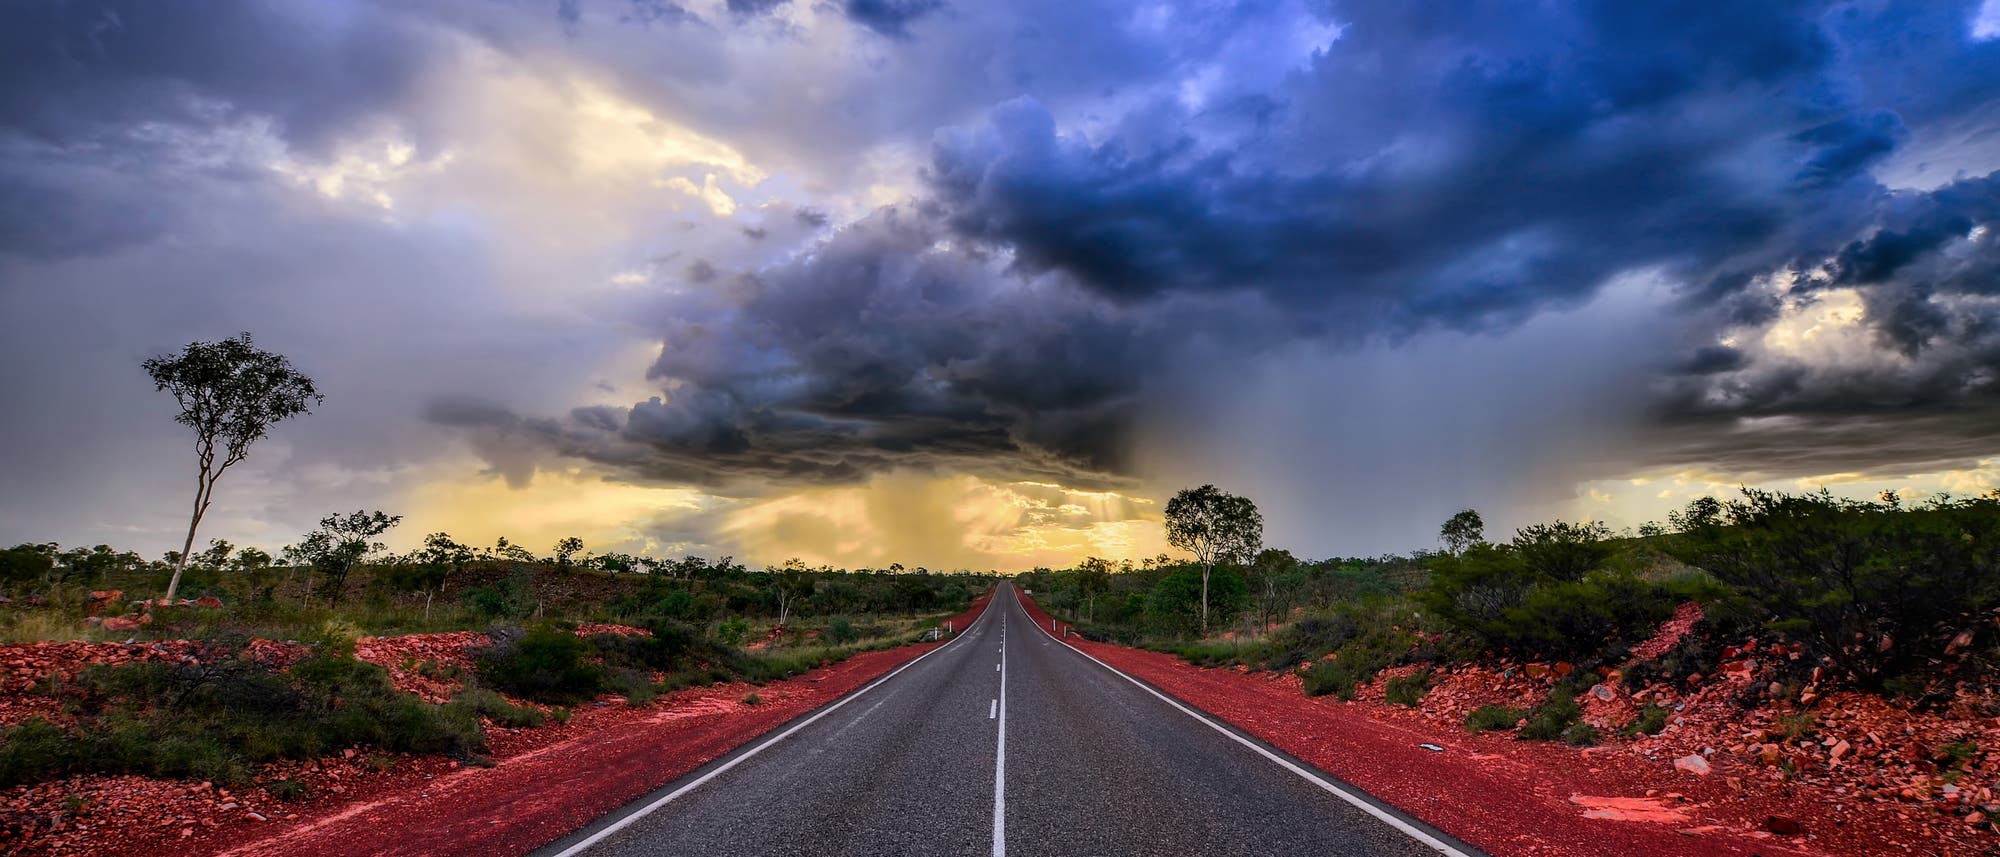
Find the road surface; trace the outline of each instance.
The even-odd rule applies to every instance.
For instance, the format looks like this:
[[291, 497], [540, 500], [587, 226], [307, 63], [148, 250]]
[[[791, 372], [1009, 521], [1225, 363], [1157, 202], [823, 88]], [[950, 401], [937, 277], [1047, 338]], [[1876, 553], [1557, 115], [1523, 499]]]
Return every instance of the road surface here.
[[1478, 854], [1472, 848], [1380, 804], [1278, 751], [1207, 720], [1070, 648], [1036, 626], [1004, 582], [986, 612], [958, 638], [855, 693], [735, 752], [537, 852], [548, 857], [730, 854], [753, 855], [1231, 855], [1252, 854], [1395, 855]]

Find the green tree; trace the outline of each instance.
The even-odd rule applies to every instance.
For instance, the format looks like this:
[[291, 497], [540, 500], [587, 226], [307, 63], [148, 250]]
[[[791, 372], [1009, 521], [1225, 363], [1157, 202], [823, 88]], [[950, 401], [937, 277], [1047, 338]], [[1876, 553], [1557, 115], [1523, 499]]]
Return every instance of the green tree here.
[[1246, 498], [1222, 492], [1210, 483], [1197, 488], [1180, 490], [1168, 503], [1165, 510], [1167, 538], [1171, 546], [1194, 554], [1201, 567], [1202, 592], [1200, 606], [1201, 632], [1205, 637], [1209, 628], [1209, 584], [1215, 564], [1219, 561], [1245, 562], [1262, 547], [1262, 518], [1254, 503]]
[[1096, 597], [1109, 589], [1110, 578], [1114, 565], [1110, 560], [1092, 556], [1082, 561], [1075, 570], [1077, 588], [1084, 601], [1086, 621], [1094, 618], [1094, 605]]
[[26, 583], [45, 578], [55, 567], [59, 545], [55, 543], [29, 544], [24, 543], [0, 552], [0, 582], [13, 583]]
[[583, 550], [584, 544], [580, 538], [573, 536], [560, 539], [554, 547], [554, 557], [558, 568], [565, 570], [570, 568], [574, 556]]
[[402, 516], [392, 516], [379, 512], [357, 511], [346, 515], [329, 515], [321, 520], [317, 529], [305, 535], [299, 544], [285, 548], [285, 554], [292, 562], [309, 568], [321, 576], [320, 591], [336, 605], [345, 589], [346, 580], [352, 570], [386, 548], [377, 538], [400, 522]]
[[137, 553], [129, 552], [119, 552], [107, 545], [100, 544], [91, 548], [78, 547], [62, 552], [57, 558], [56, 578], [60, 583], [75, 580], [93, 583], [104, 579], [108, 574], [139, 569], [146, 564]]
[[1251, 563], [1252, 587], [1251, 598], [1256, 607], [1259, 620], [1258, 633], [1262, 633], [1291, 608], [1295, 594], [1302, 583], [1298, 561], [1289, 551], [1280, 549], [1266, 549], [1259, 552]]
[[1606, 540], [1612, 532], [1601, 522], [1570, 523], [1559, 520], [1548, 524], [1536, 524], [1517, 531], [1513, 544], [1522, 561], [1534, 572], [1558, 581], [1576, 581], [1605, 562], [1615, 550]]
[[1477, 511], [1472, 509], [1465, 509], [1451, 516], [1441, 528], [1440, 538], [1449, 553], [1456, 555], [1463, 553], [1467, 548], [1485, 541], [1483, 520]]
[[276, 586], [276, 571], [273, 557], [266, 551], [253, 547], [239, 549], [230, 561], [230, 571], [244, 579], [257, 598], [266, 601], [271, 600]]
[[171, 392], [181, 410], [175, 420], [193, 429], [196, 435], [197, 483], [190, 524], [164, 598], [174, 599], [192, 551], [197, 530], [212, 501], [214, 488], [226, 469], [244, 460], [252, 443], [265, 436], [274, 423], [308, 412], [310, 405], [324, 401], [312, 379], [294, 369], [286, 357], [257, 348], [247, 332], [218, 342], [192, 342], [176, 355], [150, 358], [141, 364], [160, 390]]
[[489, 552], [494, 557], [500, 559], [526, 563], [534, 563], [540, 561], [532, 552], [516, 544], [511, 543], [506, 536], [502, 536], [497, 539], [495, 546]]
[[811, 594], [814, 583], [810, 569], [795, 557], [786, 561], [783, 566], [769, 569], [773, 593], [777, 600], [779, 609], [778, 622], [779, 627], [786, 627], [792, 610], [799, 599]]

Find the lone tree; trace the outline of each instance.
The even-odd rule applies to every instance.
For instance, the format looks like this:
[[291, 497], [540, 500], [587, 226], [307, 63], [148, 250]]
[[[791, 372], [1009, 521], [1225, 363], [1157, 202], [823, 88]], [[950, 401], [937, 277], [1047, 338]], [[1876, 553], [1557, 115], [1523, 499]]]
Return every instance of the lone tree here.
[[191, 554], [198, 528], [212, 500], [215, 484], [229, 467], [243, 461], [251, 444], [265, 436], [272, 424], [304, 413], [323, 400], [312, 379], [295, 370], [286, 357], [257, 348], [248, 332], [229, 340], [190, 343], [179, 354], [150, 358], [142, 364], [159, 389], [171, 392], [181, 409], [175, 420], [194, 429], [197, 441], [198, 477], [190, 524], [164, 599], [173, 601]]
[[1440, 538], [1448, 552], [1454, 555], [1462, 554], [1466, 550], [1485, 541], [1482, 518], [1476, 510], [1466, 509], [1451, 516], [1443, 525], [1440, 532]]
[[1222, 492], [1213, 485], [1204, 485], [1199, 488], [1181, 490], [1168, 503], [1165, 510], [1167, 538], [1170, 546], [1193, 553], [1202, 567], [1201, 618], [1202, 634], [1206, 636], [1209, 626], [1209, 585], [1213, 567], [1217, 561], [1247, 562], [1262, 546], [1262, 518], [1254, 503], [1246, 498]]

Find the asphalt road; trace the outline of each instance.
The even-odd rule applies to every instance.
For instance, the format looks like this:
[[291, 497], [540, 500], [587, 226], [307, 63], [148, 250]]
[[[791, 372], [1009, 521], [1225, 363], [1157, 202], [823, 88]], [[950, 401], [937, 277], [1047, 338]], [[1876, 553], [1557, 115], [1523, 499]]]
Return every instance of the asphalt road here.
[[640, 855], [1226, 855], [1257, 854], [1392, 855], [1477, 854], [1471, 849], [1252, 739], [1215, 727], [1061, 643], [1035, 626], [1005, 583], [990, 608], [961, 636], [878, 682], [686, 777], [543, 849], [539, 854], [632, 857]]

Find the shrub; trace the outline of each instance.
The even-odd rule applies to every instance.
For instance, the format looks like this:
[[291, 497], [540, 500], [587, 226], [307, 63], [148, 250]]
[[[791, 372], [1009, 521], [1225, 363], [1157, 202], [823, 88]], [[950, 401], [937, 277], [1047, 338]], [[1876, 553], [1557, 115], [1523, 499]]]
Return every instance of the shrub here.
[[1466, 720], [1466, 728], [1471, 732], [1498, 731], [1513, 730], [1526, 714], [1522, 709], [1494, 704], [1482, 706], [1469, 714]]
[[463, 712], [470, 716], [487, 720], [504, 727], [513, 728], [524, 728], [542, 725], [545, 718], [541, 711], [531, 707], [519, 706], [509, 702], [499, 694], [487, 689], [475, 686], [468, 686], [460, 691], [447, 703], [447, 707]]
[[1403, 705], [1409, 707], [1418, 707], [1430, 688], [1431, 672], [1427, 669], [1407, 675], [1391, 678], [1385, 685], [1385, 698], [1389, 703]]
[[281, 779], [265, 784], [264, 789], [274, 799], [284, 802], [293, 802], [303, 799], [308, 793], [309, 789], [304, 783], [291, 779]]
[[717, 640], [729, 645], [739, 645], [747, 635], [749, 626], [747, 621], [740, 617], [733, 617], [721, 622], [717, 628]]
[[763, 700], [757, 693], [753, 692], [743, 697], [741, 701], [745, 706], [756, 706], [762, 704]]
[[0, 730], [0, 787], [36, 781], [45, 776], [70, 770], [76, 764], [79, 749], [64, 730], [42, 717], [33, 717], [14, 727]]
[[1599, 742], [1599, 730], [1587, 723], [1578, 722], [1571, 725], [1563, 731], [1561, 737], [1564, 742], [1572, 746], [1592, 746]]
[[1362, 626], [1352, 611], [1344, 611], [1331, 616], [1306, 618], [1282, 628], [1272, 636], [1268, 644], [1274, 652], [1264, 660], [1264, 669], [1275, 670], [1289, 669], [1299, 664], [1317, 660], [1358, 636]]
[[1580, 722], [1581, 710], [1570, 693], [1554, 690], [1542, 705], [1538, 706], [1529, 714], [1527, 723], [1522, 726], [1519, 733], [1522, 739], [1552, 741], [1564, 738], [1567, 730]]
[[80, 676], [73, 701], [80, 715], [73, 731], [35, 720], [0, 732], [0, 786], [77, 772], [130, 772], [166, 778], [192, 777], [233, 784], [247, 781], [250, 765], [280, 759], [311, 759], [343, 747], [368, 746], [391, 752], [442, 753], [469, 759], [486, 748], [478, 718], [393, 690], [385, 669], [353, 659], [351, 641], [325, 641], [290, 669], [280, 673], [226, 643], [210, 641], [193, 661], [178, 663], [144, 662], [92, 667]]
[[540, 625], [523, 634], [509, 629], [496, 629], [492, 634], [494, 644], [474, 653], [475, 666], [481, 681], [517, 697], [543, 703], [557, 704], [588, 700], [603, 688], [606, 678], [603, 669], [586, 658], [592, 645], [569, 631], [553, 625]]
[[1809, 656], [1796, 662], [1802, 668], [1828, 657], [1865, 687], [1879, 690], [1894, 677], [1934, 673], [1932, 658], [1965, 623], [1963, 617], [1982, 615], [2000, 606], [2000, 494], [1965, 500], [1940, 499], [1909, 509], [1891, 494], [1878, 503], [1839, 499], [1828, 494], [1794, 495], [1745, 489], [1742, 499], [1694, 504], [1673, 519], [1685, 531], [1672, 544], [1677, 557], [1712, 574], [1751, 600], [1765, 628], [1806, 644]]
[[1626, 735], [1656, 735], [1663, 731], [1667, 723], [1668, 710], [1664, 707], [1653, 703], [1647, 703], [1632, 722], [1625, 727]]
[[835, 617], [830, 622], [826, 632], [826, 640], [836, 645], [846, 645], [855, 643], [861, 636], [847, 617]]

